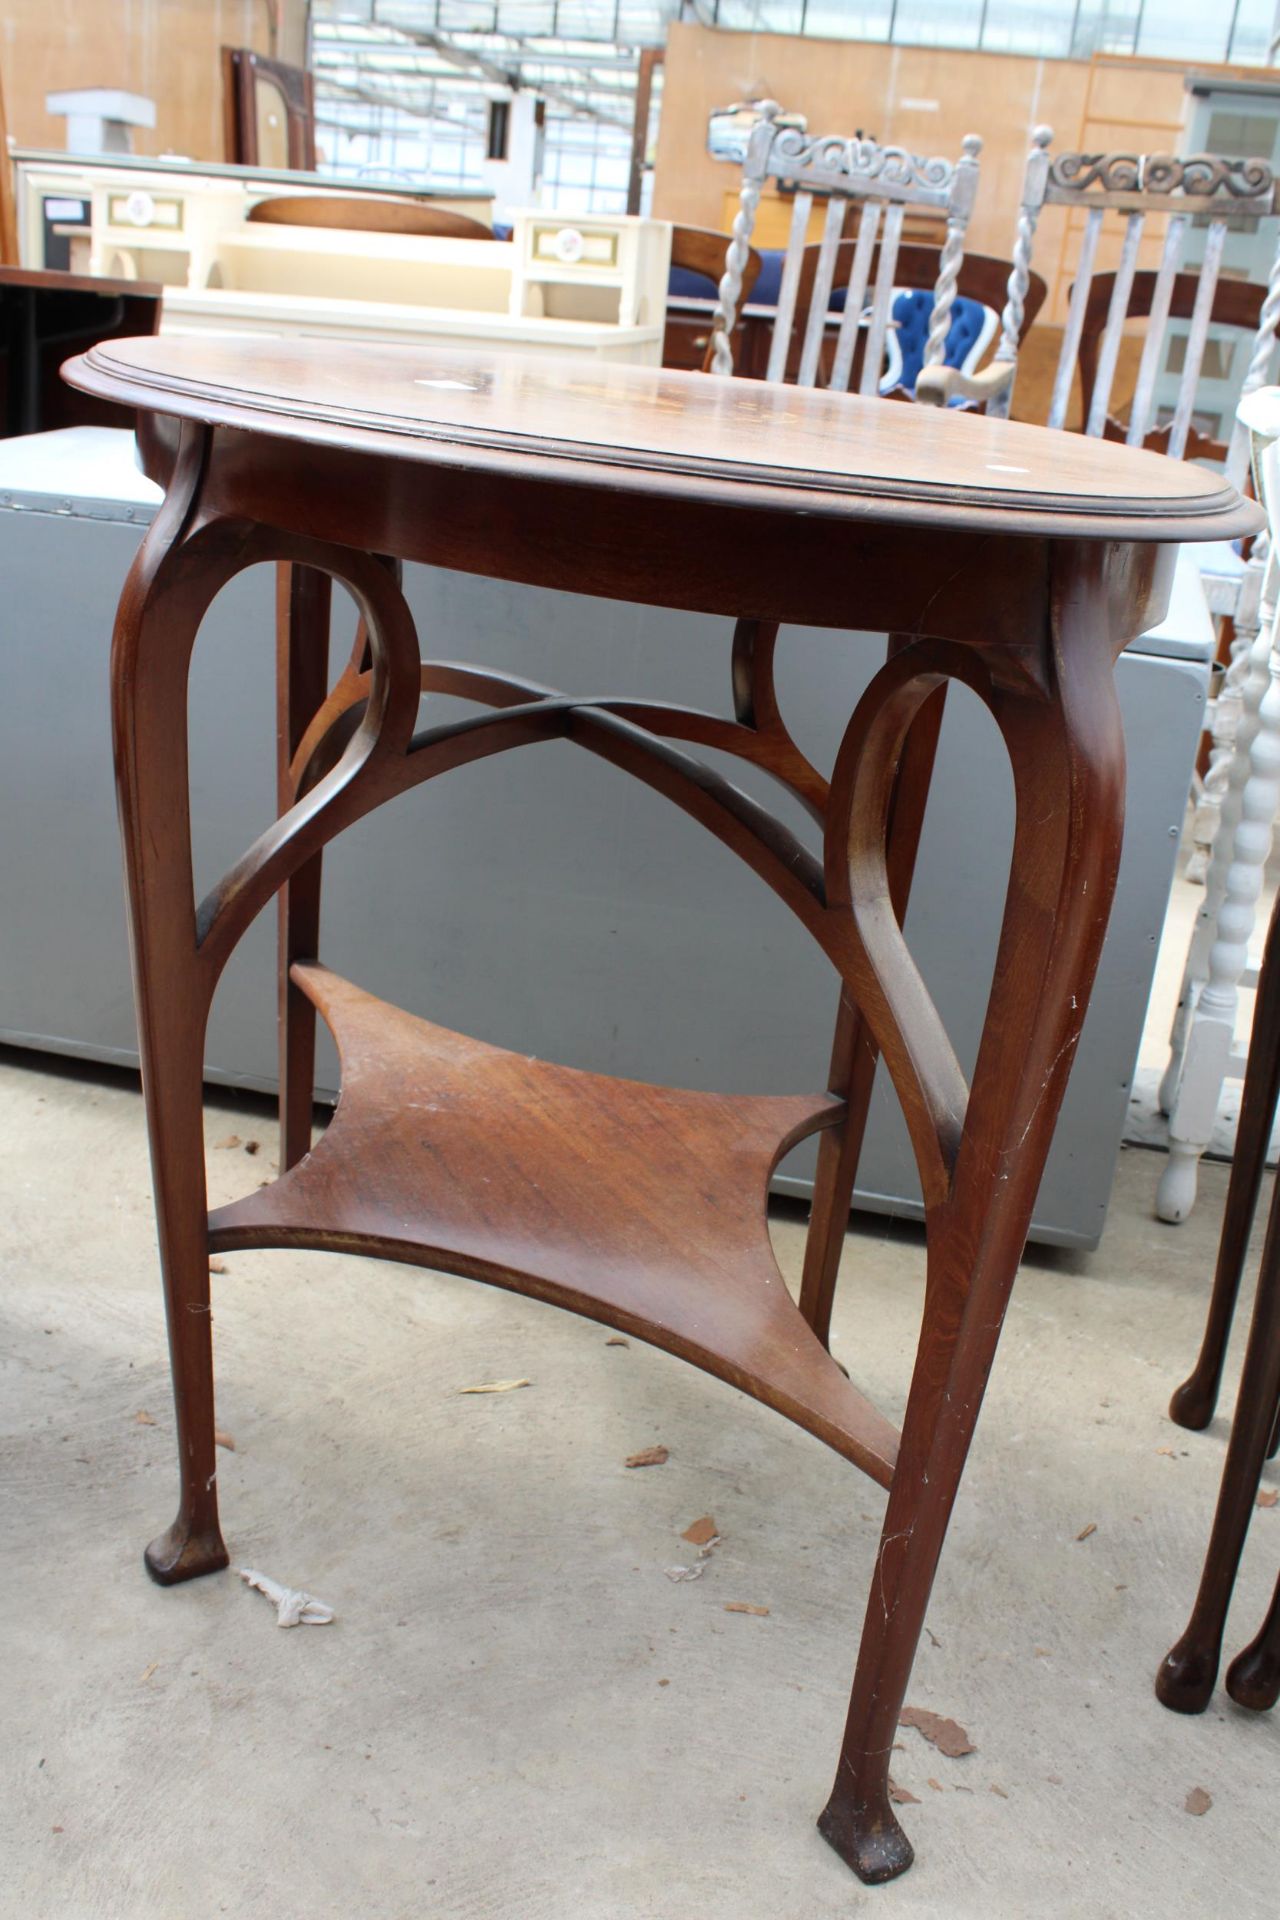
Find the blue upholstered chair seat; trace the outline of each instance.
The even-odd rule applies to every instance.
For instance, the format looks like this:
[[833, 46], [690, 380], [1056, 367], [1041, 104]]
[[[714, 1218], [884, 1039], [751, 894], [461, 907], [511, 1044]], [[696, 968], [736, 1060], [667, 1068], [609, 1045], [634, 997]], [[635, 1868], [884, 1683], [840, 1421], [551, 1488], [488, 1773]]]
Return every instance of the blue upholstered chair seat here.
[[[894, 324], [888, 335], [886, 371], [880, 386], [885, 393], [899, 386], [912, 393], [922, 365], [933, 298], [931, 289], [897, 289], [892, 310]], [[995, 330], [999, 316], [969, 296], [956, 295], [944, 355], [945, 365], [973, 372]], [[762, 250], [762, 269], [751, 295], [750, 306], [776, 306], [779, 297], [784, 254], [780, 249]], [[717, 289], [714, 280], [688, 269], [672, 268], [669, 280], [669, 298], [715, 298]], [[846, 288], [839, 287], [832, 290], [828, 311], [839, 313], [845, 308]]]

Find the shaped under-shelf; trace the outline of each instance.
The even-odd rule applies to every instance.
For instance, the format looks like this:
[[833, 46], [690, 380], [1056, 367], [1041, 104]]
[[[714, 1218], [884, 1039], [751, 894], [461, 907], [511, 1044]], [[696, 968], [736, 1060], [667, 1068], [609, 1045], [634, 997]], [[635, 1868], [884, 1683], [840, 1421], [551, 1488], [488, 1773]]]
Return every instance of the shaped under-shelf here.
[[210, 1215], [210, 1249], [293, 1246], [369, 1254], [475, 1277], [595, 1318], [686, 1358], [780, 1411], [888, 1486], [897, 1452], [897, 1431], [850, 1383], [804, 1321], [779, 1272], [767, 1231], [767, 1187], [774, 1166], [796, 1141], [843, 1118], [843, 1104], [829, 1096], [746, 1097], [701, 1093], [609, 1078], [532, 1059], [446, 1030], [379, 1001], [316, 963], [296, 964], [291, 975], [333, 1032], [342, 1062], [342, 1092], [334, 1117], [318, 1144], [287, 1174]]

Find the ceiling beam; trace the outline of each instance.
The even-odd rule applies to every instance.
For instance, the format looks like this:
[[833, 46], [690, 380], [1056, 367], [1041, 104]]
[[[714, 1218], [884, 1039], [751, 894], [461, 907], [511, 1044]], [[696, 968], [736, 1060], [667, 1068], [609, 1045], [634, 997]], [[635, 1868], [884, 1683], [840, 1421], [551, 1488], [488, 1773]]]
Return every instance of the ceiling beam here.
[[459, 47], [445, 36], [432, 31], [411, 29], [398, 24], [379, 20], [375, 3], [371, 23], [387, 29], [413, 44], [427, 48], [452, 65], [479, 72], [489, 82], [513, 93], [526, 89], [537, 93], [574, 113], [583, 114], [604, 124], [611, 125], [630, 135], [632, 121], [598, 109], [556, 84], [535, 80], [524, 81], [519, 69], [503, 69], [481, 55]]

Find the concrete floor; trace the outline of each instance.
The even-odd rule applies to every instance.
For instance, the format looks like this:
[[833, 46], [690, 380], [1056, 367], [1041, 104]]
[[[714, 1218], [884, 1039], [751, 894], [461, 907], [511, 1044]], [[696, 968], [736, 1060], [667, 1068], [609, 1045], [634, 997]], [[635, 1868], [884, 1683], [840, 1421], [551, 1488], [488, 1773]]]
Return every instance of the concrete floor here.
[[[1155, 1703], [1150, 1677], [1190, 1606], [1222, 1459], [1224, 1423], [1193, 1437], [1167, 1423], [1164, 1404], [1196, 1344], [1227, 1170], [1210, 1165], [1193, 1221], [1173, 1231], [1150, 1219], [1154, 1156], [1129, 1150], [1100, 1252], [1032, 1255], [1021, 1276], [934, 1597], [909, 1699], [962, 1721], [978, 1751], [951, 1761], [905, 1729], [894, 1776], [921, 1801], [903, 1810], [918, 1864], [890, 1889], [862, 1890], [813, 1829], [832, 1774], [883, 1498], [868, 1481], [766, 1410], [639, 1343], [608, 1347], [605, 1329], [465, 1281], [323, 1255], [235, 1254], [215, 1284], [221, 1422], [236, 1444], [219, 1455], [224, 1524], [234, 1560], [312, 1589], [339, 1610], [335, 1626], [286, 1632], [231, 1572], [164, 1592], [144, 1578], [140, 1549], [174, 1511], [173, 1441], [141, 1104], [132, 1084], [14, 1053], [0, 1059], [0, 1368], [3, 1372], [4, 1678], [0, 1686], [0, 1913], [35, 1920], [201, 1920], [217, 1915], [396, 1920], [814, 1920], [836, 1915], [1275, 1916], [1274, 1825], [1280, 1717], [1248, 1718], [1220, 1696], [1202, 1719], [1173, 1718]], [[890, 1412], [900, 1411], [922, 1286], [916, 1230], [871, 1218], [848, 1238], [836, 1350]], [[220, 1201], [270, 1173], [271, 1131], [263, 1108], [219, 1102], [208, 1115], [212, 1193]], [[1260, 1620], [1280, 1548], [1280, 1508], [1259, 1512], [1230, 1637], [1233, 1651]], [[671, 1582], [663, 1570], [695, 1560], [680, 1531], [709, 1512], [724, 1535], [697, 1582]], [[799, 1215], [780, 1213], [775, 1236], [789, 1275], [799, 1262]], [[521, 1375], [533, 1386], [504, 1396], [458, 1397], [467, 1384]], [[656, 1441], [671, 1449], [665, 1466], [628, 1472], [623, 1458]], [[232, 1133], [263, 1142], [259, 1156], [214, 1144]], [[1194, 1786], [1214, 1796], [1205, 1817], [1183, 1810]], [[726, 1612], [728, 1601], [769, 1607], [767, 1618]]]

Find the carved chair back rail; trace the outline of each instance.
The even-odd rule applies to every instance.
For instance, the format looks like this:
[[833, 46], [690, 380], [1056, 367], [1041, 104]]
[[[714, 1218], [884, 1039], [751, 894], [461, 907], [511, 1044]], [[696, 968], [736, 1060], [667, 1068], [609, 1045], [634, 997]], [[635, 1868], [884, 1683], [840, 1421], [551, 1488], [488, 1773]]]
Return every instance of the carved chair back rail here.
[[[1114, 278], [1084, 430], [1095, 437], [1105, 432], [1123, 331], [1128, 321], [1141, 244], [1149, 217], [1167, 215], [1161, 261], [1152, 290], [1147, 327], [1130, 414], [1127, 444], [1141, 446], [1148, 435], [1173, 293], [1193, 219], [1208, 219], [1205, 245], [1168, 446], [1171, 457], [1183, 458], [1214, 306], [1229, 218], [1263, 218], [1275, 210], [1272, 169], [1263, 161], [1215, 156], [1117, 155], [1048, 154], [1049, 129], [1040, 128], [1029, 161], [1023, 206], [1034, 224], [1044, 204], [1088, 209], [1048, 419], [1050, 427], [1064, 426], [1088, 308], [1101, 228], [1108, 209], [1126, 215], [1121, 259]], [[1243, 436], [1236, 436], [1237, 477], [1242, 479], [1248, 461]]]
[[[939, 367], [922, 375], [917, 397], [938, 406], [958, 397], [984, 403], [988, 414], [1008, 417], [1036, 230], [1044, 206], [1064, 207], [1086, 215], [1048, 416], [1050, 427], [1066, 426], [1074, 376], [1082, 357], [1088, 324], [1096, 316], [1095, 269], [1105, 216], [1124, 216], [1119, 266], [1108, 279], [1106, 315], [1091, 373], [1084, 431], [1095, 438], [1107, 434], [1122, 337], [1128, 320], [1144, 316], [1148, 321], [1125, 440], [1134, 447], [1151, 443], [1157, 382], [1179, 277], [1193, 223], [1207, 221], [1203, 260], [1198, 264], [1190, 327], [1171, 425], [1160, 443], [1175, 458], [1185, 457], [1210, 324], [1218, 318], [1216, 301], [1228, 227], [1276, 213], [1276, 181], [1266, 161], [1215, 155], [1049, 153], [1052, 129], [1037, 127], [1026, 167], [1007, 297], [993, 364], [974, 377]], [[1280, 255], [1257, 324], [1245, 391], [1265, 381], [1280, 307]], [[1140, 253], [1149, 220], [1166, 219], [1160, 264], [1141, 308], [1134, 303]], [[1241, 430], [1232, 435], [1227, 467], [1234, 484], [1243, 484], [1248, 467], [1247, 440]]]
[[981, 138], [966, 135], [959, 161], [919, 156], [869, 140], [809, 136], [797, 129], [776, 126], [777, 103], [765, 102], [748, 144], [738, 210], [726, 256], [713, 335], [713, 371], [732, 373], [731, 335], [742, 298], [742, 277], [764, 181], [774, 178], [794, 188], [795, 196], [766, 379], [774, 381], [785, 378], [815, 197], [827, 201], [797, 373], [798, 385], [815, 385], [846, 215], [852, 201], [860, 206], [858, 233], [850, 254], [844, 307], [827, 384], [842, 391], [849, 387], [858, 335], [871, 291], [859, 392], [868, 398], [879, 392], [898, 258], [907, 208], [928, 208], [943, 216], [946, 226], [924, 359], [926, 367], [942, 361], [966, 233], [976, 193]]

